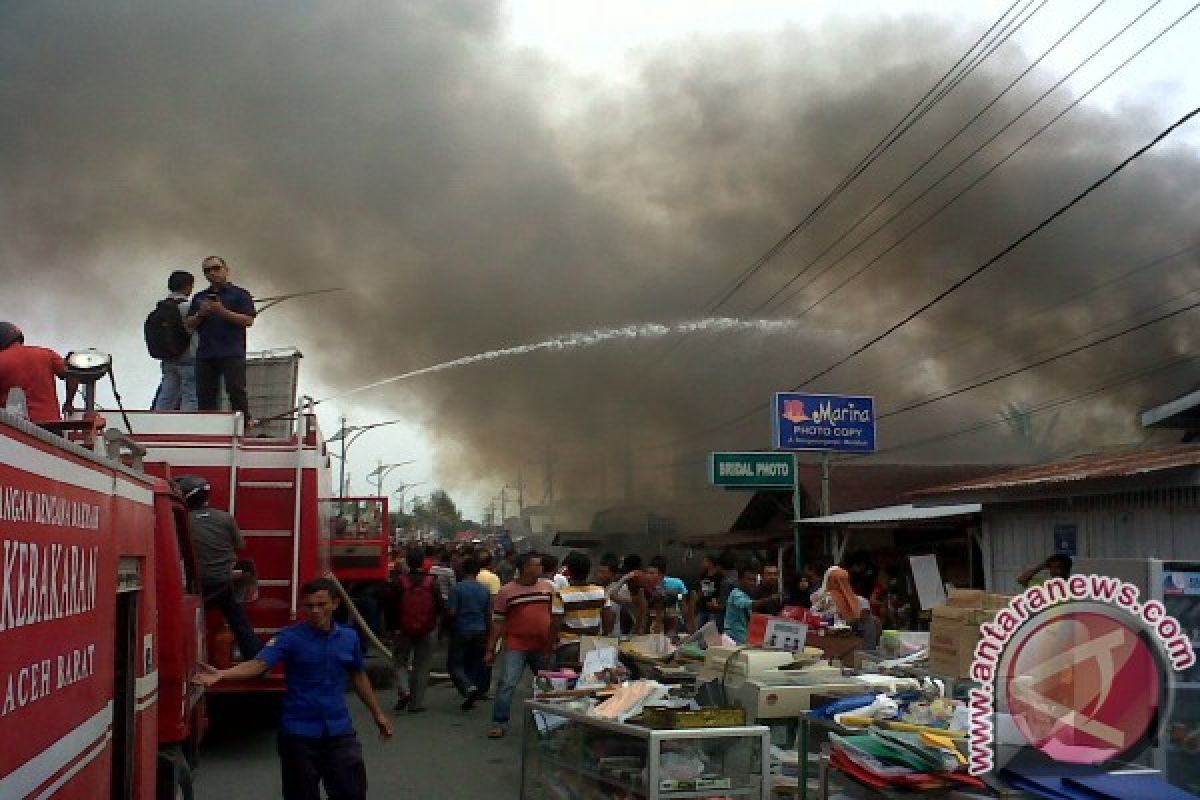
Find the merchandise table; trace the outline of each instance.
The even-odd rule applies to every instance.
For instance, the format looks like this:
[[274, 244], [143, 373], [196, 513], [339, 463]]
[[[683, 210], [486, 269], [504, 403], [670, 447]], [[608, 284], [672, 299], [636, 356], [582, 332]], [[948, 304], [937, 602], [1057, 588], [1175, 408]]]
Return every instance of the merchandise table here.
[[522, 800], [554, 800], [570, 798], [596, 798], [660, 800], [720, 797], [768, 799], [770, 728], [755, 725], [738, 727], [657, 730], [634, 724], [610, 721], [544, 701], [528, 700], [524, 717], [522, 749]]

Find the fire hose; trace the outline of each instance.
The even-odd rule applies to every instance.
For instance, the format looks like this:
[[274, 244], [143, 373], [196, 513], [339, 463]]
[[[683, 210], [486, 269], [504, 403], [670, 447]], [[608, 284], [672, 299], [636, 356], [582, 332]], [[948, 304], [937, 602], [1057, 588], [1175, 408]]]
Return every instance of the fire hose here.
[[392, 658], [392, 652], [380, 641], [361, 615], [347, 592], [335, 575], [331, 573], [326, 575], [334, 584], [343, 603], [359, 628], [369, 641], [387, 658]]

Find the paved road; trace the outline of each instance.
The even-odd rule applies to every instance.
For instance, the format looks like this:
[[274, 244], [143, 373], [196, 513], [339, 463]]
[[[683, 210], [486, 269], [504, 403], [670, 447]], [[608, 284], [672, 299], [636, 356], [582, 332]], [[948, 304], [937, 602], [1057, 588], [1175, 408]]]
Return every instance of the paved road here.
[[[347, 696], [364, 747], [371, 797], [393, 800], [457, 800], [505, 800], [519, 797], [520, 775], [520, 727], [515, 723], [504, 740], [486, 739], [491, 705], [487, 701], [469, 713], [459, 710], [461, 699], [449, 684], [431, 686], [427, 696], [428, 711], [418, 714], [394, 714], [396, 736], [386, 745], [379, 740], [368, 714], [354, 695]], [[268, 700], [221, 697], [213, 706], [214, 726], [200, 753], [200, 766], [195, 775], [197, 800], [231, 800], [279, 797], [279, 781], [275, 737], [278, 703]], [[382, 706], [389, 710], [396, 699], [393, 689], [379, 691]]]

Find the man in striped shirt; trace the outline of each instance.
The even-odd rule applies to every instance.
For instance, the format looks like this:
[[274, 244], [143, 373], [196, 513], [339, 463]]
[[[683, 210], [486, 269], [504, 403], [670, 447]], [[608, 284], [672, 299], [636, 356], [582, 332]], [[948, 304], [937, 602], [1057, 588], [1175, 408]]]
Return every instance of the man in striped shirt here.
[[604, 587], [588, 582], [591, 566], [590, 558], [585, 553], [572, 551], [564, 560], [569, 585], [558, 589], [552, 606], [553, 620], [553, 632], [557, 642], [556, 661], [559, 666], [578, 665], [581, 636], [598, 636], [612, 629], [613, 614]]
[[551, 608], [555, 591], [553, 585], [542, 577], [542, 565], [539, 554], [527, 551], [516, 558], [516, 579], [502, 587], [495, 599], [494, 620], [484, 661], [489, 667], [496, 659], [496, 644], [502, 637], [506, 646], [500, 657], [498, 686], [493, 706], [492, 726], [488, 734], [490, 738], [500, 738], [505, 735], [510, 715], [513, 695], [527, 665], [534, 675], [546, 666], [555, 641], [551, 634], [552, 622]]

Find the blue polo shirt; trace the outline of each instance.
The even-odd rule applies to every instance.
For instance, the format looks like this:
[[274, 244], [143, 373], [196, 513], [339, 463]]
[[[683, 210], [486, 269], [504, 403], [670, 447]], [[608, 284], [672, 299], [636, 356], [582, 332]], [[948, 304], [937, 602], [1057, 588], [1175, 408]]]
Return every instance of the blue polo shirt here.
[[[214, 315], [203, 319], [197, 329], [198, 343], [196, 359], [216, 359], [246, 356], [246, 328], [221, 317]], [[256, 317], [256, 311], [251, 295], [244, 289], [227, 282], [219, 291], [211, 287], [196, 293], [189, 308], [188, 316], [197, 315], [207, 297], [217, 294], [224, 306], [231, 311]]]
[[451, 591], [449, 599], [449, 608], [456, 612], [454, 622], [454, 632], [462, 635], [483, 633], [487, 631], [491, 607], [491, 593], [487, 587], [472, 577], [456, 583]]
[[281, 714], [281, 731], [286, 735], [318, 738], [351, 734], [355, 731], [345, 699], [348, 674], [365, 670], [357, 633], [353, 629], [335, 624], [328, 635], [305, 621], [281, 630], [254, 658], [273, 668], [281, 662], [285, 666], [287, 687]]

